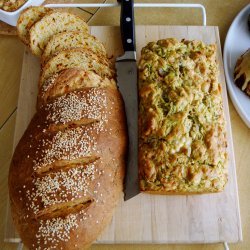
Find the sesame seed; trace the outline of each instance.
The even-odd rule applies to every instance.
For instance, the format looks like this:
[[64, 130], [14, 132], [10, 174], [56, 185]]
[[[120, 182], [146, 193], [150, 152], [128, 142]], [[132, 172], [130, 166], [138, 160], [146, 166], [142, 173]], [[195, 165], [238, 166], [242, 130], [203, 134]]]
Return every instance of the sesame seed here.
[[73, 168], [66, 171], [62, 170], [49, 175], [34, 179], [32, 182], [34, 186], [31, 190], [26, 190], [26, 196], [30, 202], [29, 206], [35, 214], [39, 212], [41, 205], [45, 207], [63, 202], [67, 202], [81, 197], [80, 193], [84, 191], [85, 197], [86, 196], [90, 182], [95, 179], [96, 162], [83, 166], [78, 166], [77, 168]]
[[51, 164], [58, 160], [71, 160], [76, 159], [81, 157], [90, 156], [91, 152], [95, 152], [97, 145], [96, 139], [95, 141], [92, 136], [94, 133], [98, 133], [98, 124], [92, 124], [85, 128], [79, 127], [72, 129], [72, 128], [62, 132], [62, 131], [57, 132], [51, 140], [51, 138], [40, 142], [41, 146], [45, 149], [41, 149], [40, 152], [39, 158], [35, 160], [34, 169], [35, 171], [40, 168], [47, 165]]
[[[47, 240], [52, 241], [52, 239], [56, 242], [63, 241], [67, 242], [70, 238], [70, 232], [72, 229], [76, 229], [78, 227], [76, 215], [72, 214], [71, 214], [63, 218], [59, 217], [46, 220], [40, 220], [40, 224], [36, 238], [38, 239], [38, 243], [40, 239], [44, 239], [44, 243]], [[56, 248], [57, 244], [56, 244], [52, 247]]]
[[[100, 132], [109, 131], [105, 125], [109, 121], [109, 116], [112, 112], [107, 110], [108, 100], [103, 90], [97, 88], [93, 88], [88, 90], [83, 90], [84, 94], [79, 91], [71, 92], [63, 96], [58, 97], [44, 107], [47, 112], [46, 123], [47, 129], [41, 129], [43, 133], [48, 133], [42, 138], [38, 137], [34, 151], [36, 154], [36, 158], [32, 159], [33, 165], [33, 169], [36, 171], [45, 167], [49, 168], [61, 163], [60, 161], [70, 161], [102, 153], [98, 149], [97, 141]], [[104, 171], [98, 169], [96, 162], [88, 164], [73, 166], [72, 168], [59, 170], [32, 179], [32, 186], [28, 185], [28, 189], [24, 192], [28, 202], [25, 204], [30, 215], [33, 211], [35, 215], [45, 208], [58, 204], [75, 200], [88, 195], [93, 192], [97, 194], [97, 190], [93, 190], [90, 185], [97, 175], [101, 175]], [[93, 217], [82, 210], [77, 214], [71, 214], [65, 217], [59, 217], [42, 220], [39, 220], [40, 225], [36, 235], [38, 247], [35, 249], [41, 249], [40, 245], [50, 244], [50, 248], [46, 245], [44, 249], [59, 249], [58, 243], [62, 241], [67, 242], [70, 238], [71, 231], [79, 227], [78, 222]], [[76, 126], [69, 126], [73, 123], [83, 119], [89, 119], [96, 122], [83, 126], [79, 126], [79, 121]], [[45, 91], [52, 87], [56, 77], [49, 79], [42, 88]], [[66, 127], [63, 126], [63, 130], [52, 130], [50, 124], [66, 124]], [[96, 186], [101, 186], [99, 181]], [[76, 239], [80, 236], [76, 234]], [[96, 203], [100, 202], [97, 198]], [[97, 219], [96, 224], [100, 223]], [[24, 184], [23, 188], [27, 188]], [[28, 154], [27, 158], [31, 157]]]
[[82, 95], [80, 91], [76, 92], [71, 92], [65, 96], [61, 96], [51, 103], [47, 104], [45, 108], [46, 110], [50, 111], [46, 119], [51, 122], [58, 122], [64, 124], [69, 122], [81, 120], [82, 118], [98, 120], [103, 120], [101, 121], [107, 120], [107, 112], [105, 109], [107, 106], [107, 100], [105, 95], [101, 95], [101, 90], [94, 88], [86, 92]]

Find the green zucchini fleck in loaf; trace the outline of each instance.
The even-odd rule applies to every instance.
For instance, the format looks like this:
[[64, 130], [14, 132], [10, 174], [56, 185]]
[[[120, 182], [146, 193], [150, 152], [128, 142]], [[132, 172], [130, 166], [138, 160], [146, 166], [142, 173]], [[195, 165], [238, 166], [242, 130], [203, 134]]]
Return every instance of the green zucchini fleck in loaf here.
[[218, 69], [216, 61], [216, 45], [206, 45], [200, 41], [190, 41], [184, 40], [180, 42], [175, 39], [166, 39], [156, 42], [152, 42], [142, 49], [139, 65], [139, 95], [140, 99], [139, 108], [140, 146], [139, 150], [140, 184], [142, 191], [150, 191], [182, 193], [191, 193], [214, 192], [222, 191], [227, 181], [227, 170], [226, 165], [227, 159], [225, 126], [221, 93], [221, 87], [218, 81]]

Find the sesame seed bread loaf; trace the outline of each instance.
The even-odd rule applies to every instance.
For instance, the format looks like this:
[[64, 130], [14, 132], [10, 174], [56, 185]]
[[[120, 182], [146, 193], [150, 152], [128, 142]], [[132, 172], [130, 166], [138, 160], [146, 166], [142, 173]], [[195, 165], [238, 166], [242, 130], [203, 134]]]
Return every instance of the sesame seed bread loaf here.
[[[116, 205], [122, 195], [125, 166], [125, 158], [127, 143], [125, 116], [122, 97], [116, 87], [112, 66], [107, 57], [89, 49], [70, 49], [61, 52], [50, 59], [46, 65], [42, 67], [39, 87], [37, 111], [17, 146], [14, 152], [9, 172], [9, 193], [11, 210], [14, 224], [25, 246], [32, 250], [46, 249], [81, 250], [88, 248], [110, 222]], [[53, 24], [48, 23], [46, 29], [50, 29]], [[40, 35], [42, 38], [44, 33], [40, 29]]]
[[29, 45], [31, 50], [33, 54], [37, 56], [41, 56], [46, 45], [50, 38], [54, 35], [61, 32], [70, 31], [79, 31], [83, 32], [88, 33], [88, 27], [84, 20], [77, 16], [73, 14], [64, 12], [57, 12], [55, 11], [46, 15], [34, 24], [31, 28], [29, 32]]
[[71, 48], [84, 48], [91, 49], [94, 53], [106, 56], [106, 51], [102, 43], [95, 37], [88, 34], [85, 32], [74, 31], [70, 32], [64, 32], [54, 35], [49, 41], [46, 46], [42, 55], [42, 65], [43, 65], [50, 59], [59, 52], [63, 50], [67, 50]]
[[38, 111], [15, 150], [10, 170], [9, 183], [11, 206], [14, 222], [23, 241], [30, 249], [76, 249], [84, 249], [95, 239], [110, 220], [117, 201], [121, 195], [124, 171], [124, 158], [126, 141], [122, 101], [117, 89], [86, 88], [83, 90], [69, 93], [54, 99]]
[[227, 147], [225, 123], [222, 104], [221, 87], [218, 81], [218, 69], [216, 61], [216, 45], [206, 45], [199, 41], [190, 41], [184, 40], [180, 42], [175, 39], [166, 39], [150, 43], [142, 49], [141, 58], [139, 64], [139, 124], [140, 132], [139, 155], [140, 186], [142, 191], [151, 193], [170, 194], [186, 194], [219, 192], [223, 190], [227, 182]]
[[40, 79], [39, 86], [42, 86], [47, 79], [57, 73], [65, 69], [72, 68], [77, 68], [82, 69], [86, 71], [92, 71], [96, 73], [102, 77], [113, 78], [114, 76], [114, 71], [111, 67], [109, 60], [105, 57], [100, 57], [95, 54], [91, 50], [87, 49], [82, 49], [78, 48], [76, 49], [71, 49], [62, 51], [45, 64], [45, 65], [42, 69], [42, 73]]
[[18, 35], [22, 42], [24, 42], [27, 46], [29, 43], [29, 31], [33, 24], [35, 23], [48, 13], [52, 12], [52, 9], [41, 6], [33, 7], [34, 6], [26, 8], [24, 11], [23, 10], [17, 22], [17, 29]]

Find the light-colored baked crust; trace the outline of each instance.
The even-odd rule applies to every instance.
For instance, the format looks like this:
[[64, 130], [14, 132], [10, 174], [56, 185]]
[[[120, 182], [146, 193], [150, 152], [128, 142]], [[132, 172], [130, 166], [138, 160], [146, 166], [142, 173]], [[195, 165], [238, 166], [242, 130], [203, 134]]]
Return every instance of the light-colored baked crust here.
[[175, 39], [167, 39], [150, 43], [143, 49], [139, 65], [139, 95], [140, 99], [139, 112], [140, 141], [139, 152], [140, 184], [141, 190], [160, 193], [201, 193], [222, 191], [227, 181], [227, 161], [225, 125], [220, 84], [218, 82], [218, 72], [216, 60], [216, 45], [206, 45], [199, 41], [189, 41], [183, 40], [179, 42]]

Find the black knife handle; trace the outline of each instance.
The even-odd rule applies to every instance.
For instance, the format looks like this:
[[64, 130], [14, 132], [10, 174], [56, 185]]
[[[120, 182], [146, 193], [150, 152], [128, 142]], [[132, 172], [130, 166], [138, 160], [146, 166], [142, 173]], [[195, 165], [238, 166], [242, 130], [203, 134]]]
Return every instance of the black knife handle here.
[[134, 0], [118, 0], [118, 1], [121, 5], [120, 25], [121, 31], [121, 35], [123, 46], [124, 52], [129, 51], [135, 51], [136, 49], [135, 44], [134, 15]]

